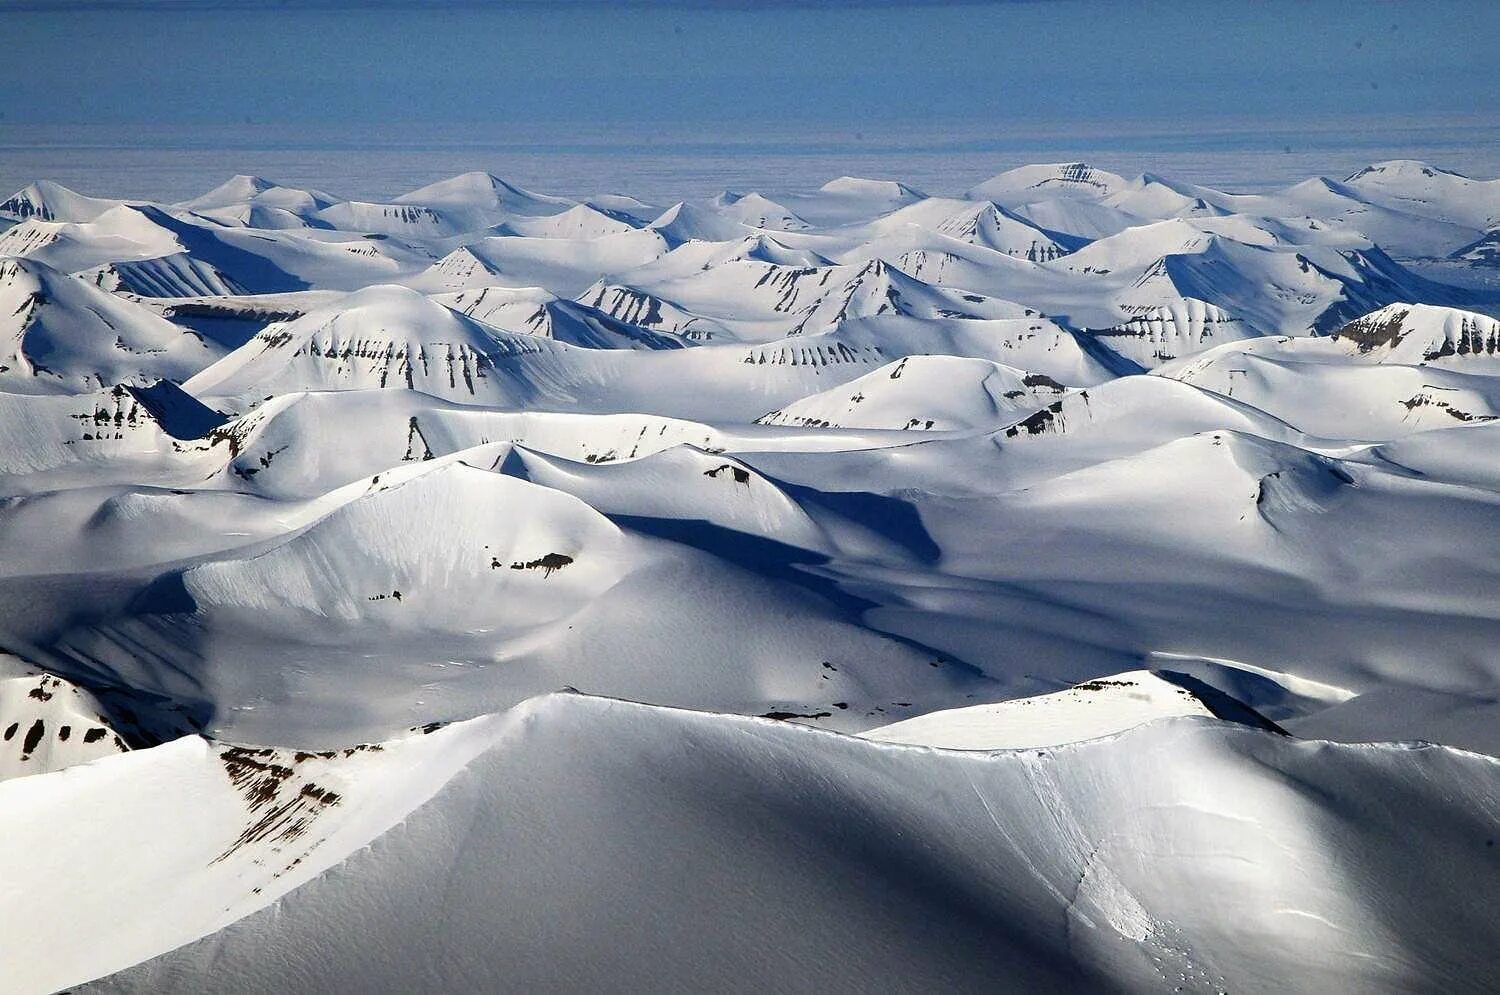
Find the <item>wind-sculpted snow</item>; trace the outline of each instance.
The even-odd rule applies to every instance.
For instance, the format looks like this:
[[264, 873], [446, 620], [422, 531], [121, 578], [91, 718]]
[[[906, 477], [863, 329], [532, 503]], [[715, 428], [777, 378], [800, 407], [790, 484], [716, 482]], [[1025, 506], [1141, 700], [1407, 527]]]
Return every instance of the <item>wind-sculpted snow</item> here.
[[452, 733], [493, 743], [397, 829], [267, 912], [91, 988], [109, 993], [211, 987], [226, 991], [537, 988], [600, 989], [994, 990], [1395, 991], [1478, 988], [1490, 963], [1493, 811], [1500, 798], [1495, 760], [1442, 747], [1320, 745], [1213, 719], [1165, 719], [1111, 738], [1041, 749], [969, 754], [878, 744], [765, 722], [567, 696], [533, 702], [498, 726]]
[[41, 180], [0, 202], [0, 650], [0, 989], [105, 991], [818, 990], [1481, 991], [1500, 963], [1493, 893], [1500, 671], [1500, 298], [1492, 289], [1500, 184], [1398, 160], [1252, 195], [1072, 162], [1020, 167], [956, 193], [846, 175], [810, 191], [764, 189], [654, 204], [616, 193], [555, 197], [476, 171], [397, 196], [341, 196], [245, 175], [176, 205], [93, 198]]
[[1093, 680], [1059, 692], [986, 705], [977, 705], [933, 712], [864, 732], [863, 737], [874, 741], [962, 750], [992, 750], [1049, 747], [1116, 734], [1150, 721], [1173, 716], [1210, 716], [1216, 714], [1204, 700], [1181, 685], [1181, 675], [1138, 672]]
[[[345, 620], [380, 618], [398, 628], [412, 624], [444, 630], [474, 626], [495, 618], [494, 603], [503, 603], [515, 627], [545, 624], [618, 582], [624, 557], [618, 532], [588, 506], [551, 491], [518, 483], [512, 478], [450, 462], [400, 475], [394, 482], [373, 480], [368, 488], [281, 546], [245, 559], [227, 559], [189, 569], [182, 578], [184, 590], [202, 612], [217, 606], [250, 607], [271, 614], [282, 608]], [[485, 597], [452, 598], [453, 588], [476, 589], [482, 584], [491, 588]], [[389, 608], [403, 613], [391, 619]]]

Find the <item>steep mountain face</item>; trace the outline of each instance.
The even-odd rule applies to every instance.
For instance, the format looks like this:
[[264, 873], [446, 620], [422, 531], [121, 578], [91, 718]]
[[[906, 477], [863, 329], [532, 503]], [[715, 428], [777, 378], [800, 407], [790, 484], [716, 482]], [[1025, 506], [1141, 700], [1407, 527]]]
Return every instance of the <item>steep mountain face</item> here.
[[79, 393], [124, 382], [166, 378], [183, 381], [225, 353], [147, 310], [35, 261], [0, 257], [0, 385], [8, 392], [26, 394]]
[[390, 236], [395, 235], [416, 238], [440, 238], [455, 235], [469, 229], [475, 217], [467, 213], [458, 218], [450, 217], [439, 209], [418, 204], [389, 204], [347, 201], [334, 204], [317, 212], [316, 218], [334, 228], [361, 231]]
[[[1056, 323], [1038, 316], [990, 319], [922, 318], [899, 315], [885, 315], [848, 321], [835, 332], [792, 340], [801, 348], [824, 351], [865, 350], [890, 358], [935, 354], [980, 359], [1045, 376], [1069, 385], [1088, 385], [1108, 380], [1114, 375], [1109, 366], [1087, 350], [1085, 337], [1070, 332]], [[774, 351], [770, 345], [757, 348], [755, 356], [787, 353], [784, 347]]]
[[950, 296], [921, 283], [879, 260], [872, 260], [851, 273], [824, 297], [801, 312], [800, 319], [789, 334], [798, 335], [835, 329], [846, 320], [890, 314], [929, 317], [979, 317], [961, 308], [963, 303], [983, 303], [982, 299], [963, 302], [957, 294]]
[[479, 256], [474, 250], [467, 246], [462, 246], [445, 255], [430, 266], [413, 282], [424, 290], [437, 293], [495, 286], [503, 286], [499, 269]]
[[571, 345], [586, 348], [613, 349], [670, 349], [683, 348], [691, 341], [691, 337], [662, 334], [643, 328], [633, 323], [615, 320], [602, 312], [576, 302], [559, 300], [546, 303], [524, 320], [523, 327], [525, 331]]
[[44, 222], [87, 222], [120, 205], [120, 201], [87, 197], [52, 181], [42, 180], [26, 186], [0, 203], [0, 218], [18, 222], [33, 220]]
[[539, 336], [583, 348], [612, 349], [679, 349], [697, 340], [711, 338], [711, 324], [679, 313], [664, 315], [660, 303], [640, 298], [627, 288], [611, 288], [598, 284], [580, 296], [582, 302], [560, 299], [534, 289], [489, 288], [433, 297], [455, 310], [506, 331]]
[[1500, 321], [1489, 316], [1454, 309], [1421, 305], [1393, 304], [1356, 319], [1331, 333], [1330, 339], [1352, 342], [1361, 353], [1377, 355], [1382, 361], [1414, 365], [1428, 363], [1458, 366], [1468, 359], [1494, 361], [1500, 352]]
[[481, 391], [500, 357], [545, 351], [546, 346], [537, 334], [510, 334], [459, 314], [415, 292], [392, 286], [367, 288], [293, 320], [269, 324], [237, 351], [197, 375], [189, 383], [189, 389], [198, 393], [234, 394], [267, 389], [346, 389], [398, 387], [421, 389], [438, 395], [473, 396]]
[[717, 252], [702, 264], [680, 274], [680, 260], [666, 267], [669, 256], [636, 272], [640, 279], [629, 285], [596, 284], [577, 298], [622, 320], [704, 339], [758, 342], [826, 332], [846, 321], [880, 315], [914, 314], [929, 317], [997, 318], [1022, 316], [1028, 311], [1019, 305], [973, 293], [961, 293], [924, 283], [880, 259], [840, 265], [758, 250], [762, 247], [741, 244], [726, 252]]
[[672, 333], [688, 340], [705, 342], [728, 337], [730, 333], [724, 325], [714, 319], [690, 312], [669, 302], [634, 288], [610, 285], [600, 281], [579, 295], [579, 302], [613, 318], [642, 328]]
[[178, 205], [98, 200], [38, 182], [0, 209], [0, 522], [0, 830], [0, 956], [6, 992], [647, 990], [1452, 991], [1483, 987], [1499, 937], [1492, 905], [1500, 630], [1500, 329], [1490, 256], [1494, 186], [1415, 162], [1249, 194], [1071, 163], [1022, 167], [950, 197], [880, 178], [650, 204], [622, 195], [556, 198], [473, 172], [396, 197], [353, 200], [242, 175]]
[[199, 261], [184, 252], [148, 259], [116, 262], [78, 274], [84, 280], [112, 293], [121, 293], [150, 298], [228, 297], [246, 295], [246, 290], [231, 277], [209, 264]]
[[1111, 328], [1091, 332], [1109, 350], [1146, 368], [1151, 368], [1185, 355], [1193, 354], [1221, 343], [1256, 336], [1255, 330], [1217, 306], [1185, 296], [1180, 302], [1161, 306], [1139, 305], [1125, 322]]

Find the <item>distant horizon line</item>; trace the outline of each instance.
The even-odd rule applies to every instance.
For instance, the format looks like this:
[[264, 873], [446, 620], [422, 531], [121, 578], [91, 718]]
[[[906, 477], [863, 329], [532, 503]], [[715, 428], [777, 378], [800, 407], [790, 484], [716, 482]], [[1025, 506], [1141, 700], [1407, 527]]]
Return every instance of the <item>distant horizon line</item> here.
[[1231, 120], [1195, 128], [1146, 123], [1094, 134], [1077, 125], [1016, 127], [930, 120], [861, 134], [854, 127], [781, 123], [777, 128], [723, 130], [697, 123], [646, 129], [550, 125], [540, 129], [498, 122], [466, 134], [462, 125], [428, 123], [423, 129], [355, 125], [327, 128], [280, 124], [155, 125], [149, 126], [0, 123], [0, 196], [44, 178], [91, 195], [172, 202], [190, 199], [235, 174], [255, 174], [295, 187], [358, 192], [366, 198], [387, 198], [442, 178], [480, 169], [531, 188], [574, 197], [621, 189], [664, 204], [734, 190], [807, 190], [843, 173], [901, 179], [934, 194], [965, 190], [987, 177], [1018, 165], [1084, 161], [1127, 177], [1149, 173], [1229, 192], [1267, 191], [1319, 176], [1339, 180], [1372, 163], [1409, 158], [1480, 180], [1500, 177], [1500, 124], [1424, 117], [1403, 126], [1386, 114], [1376, 129], [1349, 118], [1343, 127], [1279, 131]]
[[[1159, 128], [1165, 133], [1225, 134], [1269, 126], [1283, 133], [1322, 132], [1330, 123], [1380, 123], [1409, 130], [1438, 130], [1457, 126], [1500, 130], [1500, 113], [1460, 112], [1440, 114], [1418, 111], [1357, 111], [1316, 114], [1297, 120], [1270, 111], [1217, 114], [1185, 122], [1182, 115], [1136, 116], [1105, 114], [1095, 117], [1073, 117], [1062, 123], [1055, 115], [1040, 114], [1000, 120], [983, 114], [917, 114], [883, 117], [879, 127], [792, 113], [761, 117], [750, 115], [735, 117], [733, 128], [805, 130], [819, 127], [831, 134], [869, 132], [872, 140], [888, 127], [940, 129], [958, 127], [1003, 129], [1037, 137], [1079, 134], [1114, 134], [1142, 128]], [[667, 118], [631, 118], [615, 115], [558, 117], [544, 115], [509, 118], [406, 116], [271, 118], [207, 116], [187, 117], [172, 121], [121, 118], [15, 117], [0, 108], [0, 131], [13, 127], [113, 129], [135, 131], [141, 128], [170, 130], [191, 129], [424, 128], [442, 130], [457, 128], [528, 128], [567, 132], [577, 129], [655, 130], [723, 128], [726, 122], [714, 115]], [[727, 144], [736, 142], [736, 133], [725, 131], [721, 140]]]
[[[0, 196], [14, 195], [37, 183], [51, 183], [82, 196], [133, 203], [169, 206], [208, 192], [239, 178], [261, 180], [286, 189], [311, 189], [334, 196], [340, 201], [360, 199], [333, 194], [316, 184], [306, 184], [260, 172], [251, 171], [222, 173], [204, 179], [205, 186], [195, 194], [177, 200], [127, 195], [98, 194], [46, 176], [35, 176], [19, 184], [0, 184]], [[592, 193], [562, 192], [533, 181], [516, 181], [506, 171], [480, 165], [451, 172], [438, 172], [406, 189], [381, 195], [388, 198], [403, 196], [423, 188], [468, 175], [481, 174], [531, 193], [577, 198], [584, 204], [588, 197], [629, 191], [598, 190]], [[1020, 169], [1053, 165], [1079, 165], [1114, 173], [1129, 182], [1145, 179], [1173, 182], [1178, 178], [1158, 172], [1122, 169], [1104, 161], [1058, 159], [1054, 160], [1028, 160], [1000, 167], [993, 172], [977, 176], [974, 182], [979, 183]], [[1441, 163], [1398, 156], [1370, 161], [1346, 176], [1341, 170], [1306, 173], [1284, 185], [1290, 186], [1321, 179], [1343, 184], [1366, 168], [1393, 162], [1412, 162], [1476, 182], [1500, 182], [1500, 172], [1495, 176], [1474, 175], [1449, 168]], [[815, 179], [776, 190], [777, 195], [815, 192], [827, 184], [843, 179], [909, 183], [903, 176], [874, 173], [846, 173], [837, 175], [829, 174], [820, 185], [809, 187], [805, 183], [818, 183]], [[1231, 183], [1221, 187], [1208, 182], [1183, 180], [1190, 185], [1225, 194], [1238, 194]], [[743, 194], [762, 192], [755, 184], [737, 184], [732, 182], [717, 192]], [[913, 188], [928, 197], [951, 197], [968, 196], [964, 191], [941, 191]], [[703, 200], [703, 195], [681, 197], [682, 202]]]

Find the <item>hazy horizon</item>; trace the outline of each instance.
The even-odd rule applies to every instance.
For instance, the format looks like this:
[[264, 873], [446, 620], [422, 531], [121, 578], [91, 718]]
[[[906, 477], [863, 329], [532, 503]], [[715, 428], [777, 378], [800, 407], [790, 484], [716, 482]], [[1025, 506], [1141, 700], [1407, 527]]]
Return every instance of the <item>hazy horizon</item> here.
[[387, 197], [445, 175], [482, 168], [561, 195], [625, 189], [646, 197], [704, 196], [726, 187], [811, 188], [840, 173], [858, 170], [952, 193], [998, 171], [1025, 162], [1084, 159], [1120, 173], [1160, 171], [1198, 182], [1245, 190], [1320, 174], [1340, 176], [1380, 158], [1413, 157], [1476, 176], [1500, 175], [1500, 83], [1488, 64], [1487, 41], [1500, 33], [1500, 5], [1441, 2], [1415, 9], [1387, 4], [1109, 4], [1094, 0], [976, 3], [796, 2], [684, 4], [667, 0], [537, 0], [511, 5], [317, 2], [270, 6], [239, 0], [17, 0], [7, 9], [8, 57], [0, 66], [0, 183], [7, 191], [44, 177], [100, 195], [180, 199], [242, 171], [362, 197]]
[[807, 191], [844, 172], [901, 179], [934, 194], [955, 194], [1004, 169], [1027, 163], [1083, 160], [1124, 175], [1152, 172], [1230, 190], [1259, 191], [1323, 174], [1339, 180], [1371, 162], [1411, 157], [1477, 177], [1500, 176], [1500, 126], [1471, 124], [1455, 139], [1444, 126], [1409, 124], [1401, 128], [1333, 127], [1273, 130], [1248, 124], [1186, 134], [1147, 124], [1077, 133], [992, 128], [981, 122], [940, 122], [879, 135], [812, 125], [734, 134], [693, 125], [659, 126], [643, 137], [622, 128], [574, 132], [564, 129], [446, 126], [421, 128], [322, 128], [312, 135], [297, 127], [257, 125], [121, 127], [0, 123], [0, 189], [6, 194], [38, 179], [49, 179], [92, 195], [174, 201], [198, 195], [237, 173], [254, 173], [281, 182], [367, 199], [388, 198], [434, 180], [469, 170], [487, 170], [526, 187], [570, 197], [621, 191], [664, 204], [726, 190]]

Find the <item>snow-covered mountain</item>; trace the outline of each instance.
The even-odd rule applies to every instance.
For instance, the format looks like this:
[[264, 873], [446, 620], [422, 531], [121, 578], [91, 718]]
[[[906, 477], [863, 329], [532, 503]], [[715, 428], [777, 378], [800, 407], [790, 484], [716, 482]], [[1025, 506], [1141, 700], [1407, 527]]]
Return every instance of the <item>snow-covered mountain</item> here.
[[1031, 374], [985, 360], [936, 355], [912, 355], [833, 389], [804, 398], [758, 419], [759, 424], [843, 428], [939, 431], [995, 426], [1015, 412], [1026, 412], [1049, 403], [1066, 388], [1045, 374]]
[[40, 181], [0, 203], [0, 822], [0, 985], [6, 992], [612, 990], [1482, 991], [1495, 969], [1500, 720], [1500, 298], [1493, 290], [1499, 185], [1404, 159], [1252, 194], [1070, 162], [1013, 168], [958, 195], [847, 175], [814, 190], [740, 190], [649, 204], [622, 194], [558, 197], [475, 171], [392, 197], [352, 199], [244, 175], [176, 204], [94, 198]]
[[78, 393], [127, 381], [185, 378], [226, 352], [139, 305], [110, 294], [86, 282], [29, 259], [0, 258], [0, 384], [6, 392], [27, 394]]
[[1391, 209], [1435, 220], [1487, 230], [1500, 227], [1500, 180], [1479, 181], [1415, 160], [1394, 160], [1371, 165], [1349, 176], [1344, 183], [1362, 194], [1366, 199]]
[[[121, 828], [69, 836], [41, 865], [8, 859], [7, 878], [39, 887], [45, 871], [75, 860], [94, 868], [141, 850], [139, 870], [118, 898], [152, 895], [154, 937], [165, 947], [193, 939], [285, 892], [347, 853], [348, 861], [239, 923], [97, 986], [111, 992], [228, 986], [234, 991], [356, 988], [391, 993], [442, 981], [499, 979], [528, 988], [737, 988], [743, 985], [878, 986], [983, 990], [1000, 979], [1031, 991], [1225, 989], [1238, 977], [1283, 990], [1400, 990], [1427, 978], [1458, 987], [1486, 971], [1490, 953], [1468, 941], [1491, 928], [1486, 893], [1495, 876], [1474, 809], [1496, 804], [1495, 762], [1451, 748], [1314, 744], [1210, 718], [1171, 718], [1104, 739], [1034, 750], [968, 754], [866, 742], [757, 719], [691, 713], [564, 694], [539, 700], [510, 715], [390, 740], [376, 752], [295, 755], [187, 740], [89, 769], [69, 798], [40, 798], [47, 778], [6, 784], [6, 822], [74, 816], [89, 805], [133, 803]], [[53, 989], [142, 957], [151, 939], [82, 901], [78, 887], [54, 887], [36, 919], [79, 903], [72, 932], [27, 928], [0, 939], [8, 952], [31, 954], [22, 981], [31, 990]], [[647, 930], [629, 912], [643, 907], [673, 911]], [[265, 817], [295, 797], [300, 805], [275, 823]], [[398, 820], [402, 825], [361, 850], [362, 841]], [[165, 824], [161, 809], [183, 809], [184, 819]]]
[[18, 222], [33, 219], [45, 222], [90, 222], [107, 211], [120, 205], [120, 201], [85, 196], [53, 181], [39, 180], [16, 192], [0, 203], [0, 218]]
[[1355, 342], [1362, 353], [1380, 355], [1383, 362], [1396, 362], [1414, 365], [1433, 363], [1453, 365], [1465, 364], [1466, 360], [1500, 362], [1500, 320], [1481, 314], [1434, 306], [1393, 304], [1354, 320], [1332, 333], [1330, 338]]
[[1123, 177], [1081, 162], [1024, 166], [1001, 173], [970, 189], [968, 197], [1007, 203], [1025, 203], [1049, 200], [1100, 200], [1125, 188], [1126, 182]]

